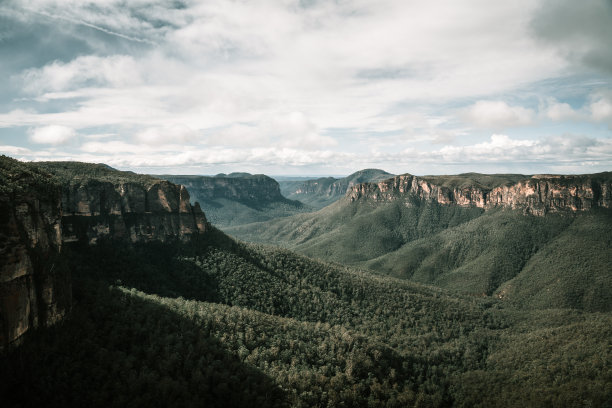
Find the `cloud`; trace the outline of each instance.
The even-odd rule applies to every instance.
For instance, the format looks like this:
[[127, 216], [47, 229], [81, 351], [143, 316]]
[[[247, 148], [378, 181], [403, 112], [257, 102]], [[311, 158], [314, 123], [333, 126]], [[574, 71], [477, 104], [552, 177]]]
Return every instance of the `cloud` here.
[[553, 98], [550, 98], [547, 102], [547, 104], [541, 108], [544, 115], [547, 118], [554, 121], [575, 120], [583, 118], [584, 115], [580, 112], [572, 108], [568, 103], [564, 103], [560, 102]]
[[[75, 0], [33, 0], [27, 3], [9, 0], [0, 10], [15, 27], [32, 27], [32, 33], [46, 33], [23, 43], [8, 35], [16, 43], [2, 57], [9, 61], [34, 61], [6, 67], [12, 93], [0, 93], [0, 128], [32, 127], [67, 126], [78, 131], [83, 145], [68, 144], [63, 155], [132, 166], [192, 165], [279, 166], [368, 166], [378, 160], [400, 167], [446, 160], [467, 163], [459, 155], [496, 164], [510, 157], [551, 157], [570, 161], [543, 137], [557, 132], [562, 121], [575, 130], [605, 139], [600, 123], [610, 123], [609, 74], [602, 74], [609, 46], [600, 40], [607, 29], [601, 22], [606, 18], [601, 3], [575, 6], [563, 0], [558, 5], [544, 0], [453, 2], [417, 2], [400, 0], [323, 2], [273, 1], [266, 2], [133, 0], [105, 0], [94, 3]], [[58, 158], [60, 153], [31, 146], [25, 138], [22, 147]], [[47, 43], [46, 52], [29, 52], [31, 44]], [[605, 145], [595, 144], [584, 149], [596, 156]], [[512, 134], [488, 139], [492, 132]], [[576, 11], [577, 21], [573, 23], [569, 10]], [[559, 19], [547, 17], [545, 6]], [[563, 33], [565, 21], [571, 29]], [[600, 64], [586, 64], [599, 58]], [[596, 27], [586, 27], [591, 19]]]
[[0, 145], [0, 153], [15, 156], [19, 156], [31, 154], [33, 152], [29, 149], [17, 146], [4, 145]]
[[33, 143], [42, 144], [60, 145], [66, 143], [76, 136], [76, 131], [69, 127], [57, 125], [50, 125], [48, 126], [40, 127], [29, 130], [29, 138]]
[[494, 129], [528, 125], [532, 123], [535, 115], [535, 111], [519, 106], [511, 106], [503, 101], [491, 101], [483, 100], [477, 102], [463, 111], [463, 115], [469, 122], [478, 127], [487, 128], [494, 128]]
[[55, 61], [40, 68], [34, 68], [26, 70], [21, 74], [21, 79], [27, 92], [38, 94], [51, 91], [55, 92], [94, 86], [107, 86], [112, 87], [133, 86], [141, 83], [141, 67], [131, 56], [119, 55], [104, 57], [90, 56], [81, 56], [67, 63]]
[[591, 67], [609, 74], [612, 73], [612, 50], [609, 44], [612, 37], [612, 2], [605, 0], [592, 0], [586, 3], [569, 0], [547, 0], [542, 3], [532, 19], [530, 26], [537, 39], [543, 43], [552, 47], [559, 54], [574, 64]]
[[592, 96], [592, 100], [589, 106], [589, 108], [592, 120], [600, 122], [607, 122], [612, 128], [612, 91], [607, 93], [599, 93]]
[[171, 143], [176, 143], [178, 144], [192, 142], [197, 140], [198, 136], [197, 132], [196, 132], [187, 126], [179, 124], [175, 124], [169, 126], [149, 127], [135, 135], [135, 139], [138, 143], [150, 145], [161, 145]]

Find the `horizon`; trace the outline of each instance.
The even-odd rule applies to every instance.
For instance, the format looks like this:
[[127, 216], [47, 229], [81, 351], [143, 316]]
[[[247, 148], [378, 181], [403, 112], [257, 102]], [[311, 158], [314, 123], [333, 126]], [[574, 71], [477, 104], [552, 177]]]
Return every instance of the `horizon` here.
[[486, 174], [589, 174], [612, 170], [612, 16], [612, 2], [597, 0], [583, 4], [565, 0], [523, 0], [509, 4], [481, 1], [423, 4], [398, 0], [328, 2], [292, 0], [255, 4], [218, 0], [213, 2], [142, 0], [127, 3], [117, 0], [90, 2], [51, 0], [9, 0], [0, 5], [0, 71], [6, 80], [0, 83], [0, 152], [24, 161], [69, 160], [108, 164], [114, 168], [149, 174], [211, 174], [241, 172], [292, 177], [345, 176], [364, 168], [379, 168], [394, 174], [447, 175], [475, 172]]

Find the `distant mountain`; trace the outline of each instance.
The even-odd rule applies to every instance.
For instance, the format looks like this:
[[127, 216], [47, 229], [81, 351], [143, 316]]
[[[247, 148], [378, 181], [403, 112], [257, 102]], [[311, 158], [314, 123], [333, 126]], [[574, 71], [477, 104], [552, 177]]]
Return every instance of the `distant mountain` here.
[[278, 182], [271, 178], [262, 174], [252, 175], [248, 173], [232, 173], [228, 175], [222, 173], [214, 176], [180, 175], [163, 175], [158, 177], [186, 187], [190, 193], [192, 202], [198, 202], [211, 223], [221, 228], [268, 220], [278, 217], [284, 217], [311, 210], [311, 208], [298, 201], [288, 199], [282, 196]]
[[612, 260], [612, 241], [608, 238], [612, 224], [612, 173], [577, 176], [471, 175], [421, 177], [402, 175], [376, 183], [365, 183], [351, 187], [341, 200], [315, 213], [298, 215], [280, 220], [227, 229], [228, 233], [248, 241], [282, 245], [309, 256], [367, 268], [377, 273], [398, 277], [476, 295], [495, 296], [529, 307], [576, 307], [588, 310], [612, 310], [612, 276], [608, 273]]
[[281, 192], [287, 198], [300, 201], [317, 209], [319, 209], [331, 204], [344, 196], [347, 190], [354, 185], [366, 182], [373, 182], [380, 181], [394, 176], [382, 170], [376, 169], [364, 169], [343, 178], [326, 177], [309, 180], [283, 180], [279, 181]]

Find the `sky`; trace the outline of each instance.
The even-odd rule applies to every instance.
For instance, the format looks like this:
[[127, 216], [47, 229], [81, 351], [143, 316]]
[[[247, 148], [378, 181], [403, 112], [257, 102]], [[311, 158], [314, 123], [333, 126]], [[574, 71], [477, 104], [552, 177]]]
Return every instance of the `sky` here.
[[26, 161], [73, 160], [102, 163], [124, 170], [156, 174], [212, 174], [237, 171], [275, 175], [345, 175], [364, 168], [380, 168], [396, 174], [521, 173], [591, 173], [612, 170], [612, 0], [529, 0], [503, 1], [323, 0], [129, 0], [0, 0], [0, 153]]

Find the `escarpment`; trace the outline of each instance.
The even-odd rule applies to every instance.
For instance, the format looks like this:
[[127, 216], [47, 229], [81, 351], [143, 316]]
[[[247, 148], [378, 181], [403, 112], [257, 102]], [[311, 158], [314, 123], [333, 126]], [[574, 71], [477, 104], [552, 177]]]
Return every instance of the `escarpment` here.
[[206, 231], [206, 219], [198, 204], [191, 205], [187, 188], [156, 178], [118, 171], [103, 165], [70, 162], [24, 163], [2, 156], [0, 164], [0, 349], [16, 343], [31, 328], [50, 325], [62, 319], [69, 310], [71, 303], [71, 284], [70, 273], [63, 265], [60, 253], [63, 245], [72, 242], [94, 244], [101, 239], [114, 239], [132, 243], [177, 240], [186, 241]]
[[63, 238], [65, 242], [82, 241], [93, 243], [102, 238], [124, 239], [133, 242], [163, 241], [178, 239], [185, 241], [194, 235], [204, 232], [206, 219], [197, 202], [193, 207], [189, 202], [189, 194], [184, 186], [178, 186], [165, 181], [159, 181], [147, 186], [131, 182], [100, 182], [96, 180], [89, 180], [84, 182], [75, 183], [64, 187], [62, 195], [63, 221]]
[[152, 177], [114, 170], [104, 165], [68, 162], [46, 162], [38, 165], [61, 179], [62, 186], [62, 215], [63, 242], [72, 242], [76, 241], [94, 244], [97, 240], [106, 238], [124, 240], [134, 243], [139, 242], [178, 240], [187, 241], [193, 236], [204, 232], [206, 227], [206, 219], [198, 204], [191, 205], [189, 193], [185, 187]]
[[551, 212], [574, 212], [588, 210], [592, 208], [612, 208], [612, 172], [589, 175], [570, 175], [566, 176], [550, 175], [536, 175], [519, 180], [498, 180], [485, 184], [472, 180], [469, 175], [461, 176], [451, 176], [419, 177], [407, 174], [398, 176], [376, 183], [365, 183], [354, 186], [347, 191], [346, 197], [351, 201], [363, 200], [382, 201], [391, 201], [405, 198], [409, 206], [409, 198], [417, 198], [445, 205], [471, 206], [486, 209], [501, 207], [521, 210], [526, 213], [541, 216]]
[[286, 201], [285, 197], [282, 196], [278, 182], [267, 176], [259, 174], [253, 175], [246, 173], [233, 173], [228, 175], [224, 174], [212, 176], [169, 175], [160, 177], [171, 182], [186, 186], [196, 199], [202, 202], [219, 199], [227, 199], [241, 202], [262, 204], [271, 202]]
[[61, 224], [61, 187], [52, 177], [30, 166], [2, 156], [0, 162], [0, 350], [19, 341], [28, 330], [41, 326], [49, 326], [62, 319], [70, 308], [71, 300], [70, 277], [58, 256], [62, 247]]

